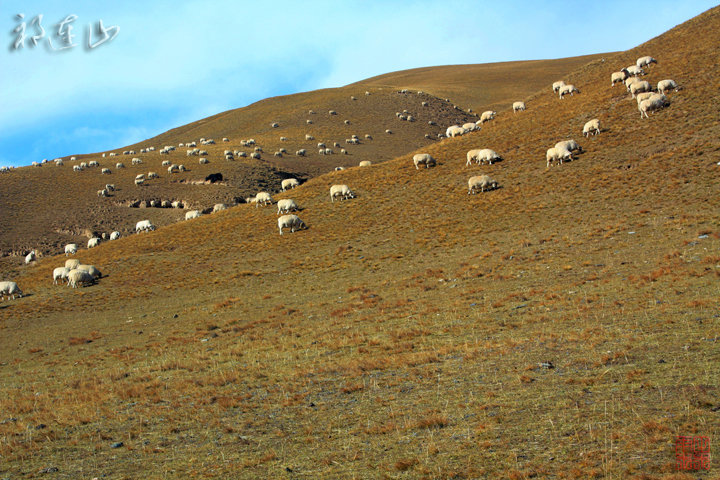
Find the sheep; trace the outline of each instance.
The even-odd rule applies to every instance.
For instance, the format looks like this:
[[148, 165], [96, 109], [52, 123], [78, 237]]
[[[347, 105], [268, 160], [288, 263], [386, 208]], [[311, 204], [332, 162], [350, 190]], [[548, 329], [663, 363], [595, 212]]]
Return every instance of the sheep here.
[[101, 173], [102, 174], [110, 174], [112, 173], [110, 169], [108, 168], [102, 168]]
[[468, 181], [468, 188], [469, 186], [468, 194], [475, 194], [478, 188], [482, 192], [488, 190], [497, 188], [497, 182], [493, 180], [487, 175], [472, 176]]
[[41, 167], [42, 165], [42, 164], [36, 161], [33, 161], [31, 165], [37, 167]]
[[98, 167], [99, 165], [99, 163], [98, 162], [93, 160], [94, 161], [90, 161], [88, 164], [89, 167]]
[[347, 185], [343, 184], [339, 185], [337, 184], [331, 186], [330, 191], [331, 202], [334, 202], [335, 197], [340, 197], [340, 200], [350, 199], [355, 197], [353, 193]]
[[86, 272], [94, 279], [100, 278], [102, 277], [102, 273], [93, 265], [80, 264], [74, 269]]
[[300, 184], [298, 180], [294, 178], [288, 178], [281, 181], [281, 190], [284, 191], [288, 189], [297, 187]]
[[261, 159], [261, 154], [258, 152], [253, 152], [252, 154], [251, 152], [250, 158], [257, 159]]
[[413, 156], [413, 162], [417, 170], [419, 170], [419, 165], [422, 164], [427, 168], [431, 166], [436, 166], [436, 161], [430, 154], [424, 153], [420, 153]]
[[78, 288], [81, 284], [85, 285], [94, 284], [94, 279], [91, 274], [83, 270], [76, 269], [68, 272], [68, 286], [72, 288]]
[[649, 119], [648, 113], [663, 108], [668, 105], [669, 105], [669, 101], [665, 95], [658, 93], [643, 101], [638, 105], [638, 110], [640, 111], [641, 119], [644, 117]]
[[580, 92], [575, 86], [571, 84], [567, 84], [560, 88], [559, 93], [559, 99], [563, 99], [564, 95], [569, 94], [573, 97], [574, 92], [580, 93]]
[[324, 155], [325, 153], [325, 149], [321, 149], [323, 148], [319, 149], [318, 148], [318, 152], [320, 155]]
[[145, 184], [145, 179], [143, 178], [136, 178], [134, 181], [135, 185], [140, 186]]
[[477, 161], [478, 164], [481, 164], [487, 161], [489, 164], [493, 164], [493, 160], [500, 160], [502, 159], [494, 150], [490, 149], [475, 149], [468, 151], [466, 156], [467, 158], [466, 166], [471, 165], [473, 160]]
[[261, 204], [264, 206], [269, 205], [267, 204], [272, 204], [273, 201], [271, 195], [267, 192], [262, 191], [264, 192], [260, 192], [255, 196], [255, 200], [256, 208]]
[[581, 153], [583, 150], [581, 146], [573, 139], [561, 141], [555, 144], [555, 148], [565, 149], [571, 152], [577, 151]]
[[632, 65], [627, 67], [626, 68], [626, 69], [630, 75], [635, 76], [641, 75], [645, 75], [645, 74], [644, 70], [640, 67], [636, 65]]
[[294, 233], [296, 229], [306, 229], [307, 227], [305, 223], [295, 214], [287, 214], [289, 215], [284, 215], [278, 218], [278, 226], [280, 235], [284, 234], [283, 233], [283, 228], [290, 228], [292, 233]]
[[100, 197], [108, 197], [109, 195], [109, 193], [107, 189], [102, 189], [97, 191], [97, 195]]
[[210, 161], [206, 158], [200, 158], [199, 160], [199, 164], [208, 164], [209, 162]]
[[298, 206], [293, 199], [282, 199], [277, 202], [278, 210], [277, 214], [279, 215], [282, 213], [288, 213], [291, 211], [298, 211]]
[[553, 92], [557, 93], [562, 87], [566, 85], [564, 81], [560, 80], [561, 81], [557, 81], [552, 84]]
[[206, 150], [200, 150], [198, 154], [200, 156], [205, 156], [209, 155], [208, 151]]
[[25, 264], [28, 264], [36, 260], [36, 254], [34, 250], [33, 250], [27, 254], [25, 258]]
[[343, 148], [341, 148], [340, 151], [341, 154], [346, 155], [347, 155], [347, 150]]
[[137, 165], [142, 164], [142, 160], [141, 159], [136, 157], [137, 158], [132, 158], [131, 163], [133, 165]]
[[175, 200], [171, 202], [172, 209], [173, 208], [184, 208], [184, 203], [178, 200]]
[[464, 123], [462, 127], [465, 132], [465, 133], [477, 130], [479, 130], [479, 127], [474, 123]]
[[678, 86], [676, 82], [671, 79], [661, 80], [657, 85], [657, 89], [659, 93], [664, 94], [668, 90], [673, 89], [676, 91], [678, 90]]
[[171, 164], [170, 160], [163, 160], [161, 164], [161, 166], [169, 166]]
[[66, 267], [58, 267], [53, 270], [53, 284], [57, 285], [58, 281], [58, 279], [62, 281], [63, 280], [67, 280], [68, 276], [69, 271], [71, 270]]
[[524, 111], [526, 108], [525, 103], [521, 101], [516, 101], [518, 102], [514, 102], [512, 106], [513, 110], [514, 113], [518, 111]]
[[148, 172], [147, 178], [150, 179], [160, 178], [157, 172], [154, 172], [150, 171], [152, 172]]
[[589, 137], [590, 134], [595, 135], [600, 132], [599, 119], [595, 118], [585, 123], [583, 129], [583, 133], [585, 137]]
[[121, 237], [119, 236], [121, 235], [119, 231], [113, 231], [110, 236], [109, 239], [111, 240], [115, 240]]
[[73, 270], [74, 269], [78, 267], [76, 266], [80, 265], [80, 259], [67, 259], [65, 263], [65, 267], [69, 270]]
[[387, 129], [386, 128], [385, 133], [390, 134], [392, 134], [392, 131], [389, 129]]
[[631, 76], [625, 80], [625, 83], [626, 89], [629, 93], [631, 85], [636, 82], [640, 81], [637, 77]]
[[70, 243], [65, 246], [64, 252], [66, 256], [76, 254], [78, 247], [78, 245], [74, 243]]
[[219, 204], [215, 204], [212, 211], [213, 211], [213, 213], [219, 212], [219, 211], [227, 209], [227, 207], [226, 205], [222, 203], [217, 203]]
[[344, 124], [349, 125], [350, 125], [350, 121], [348, 120], [344, 120]]
[[341, 166], [338, 166], [334, 168], [334, 171], [341, 171], [345, 170], [345, 168]]
[[329, 110], [329, 115], [337, 115], [337, 112], [333, 110]]
[[172, 164], [167, 168], [168, 173], [178, 173], [179, 171], [178, 165]]
[[138, 233], [144, 231], [150, 231], [155, 230], [156, 227], [152, 224], [150, 220], [143, 220], [136, 223], [136, 228], [135, 226], [136, 233]]
[[203, 213], [199, 210], [192, 210], [185, 213], [185, 220], [188, 220], [200, 217]]
[[0, 296], [4, 301], [5, 296], [11, 296], [14, 301], [16, 293], [20, 297], [24, 296], [22, 292], [18, 287], [16, 282], [8, 281], [2, 281], [0, 284]]
[[653, 63], [657, 64], [657, 60], [650, 56], [645, 56], [638, 58], [636, 62], [636, 66], [640, 68], [647, 66], [648, 66], [652, 63]]
[[299, 149], [301, 150], [297, 150], [296, 153], [297, 156], [305, 156], [306, 154], [306, 150], [304, 149]]
[[81, 166], [79, 165], [74, 165], [73, 168], [74, 171], [81, 171], [83, 170]]
[[479, 121], [482, 123], [493, 120], [497, 112], [488, 110], [482, 113]]
[[365, 134], [365, 139], [372, 140], [372, 136], [369, 134]]
[[364, 160], [364, 161], [359, 162], [359, 166], [362, 167], [366, 167], [371, 166], [372, 162], [368, 160]]
[[324, 153], [326, 155], [330, 155], [334, 153], [332, 149], [330, 148], [325, 148]]
[[649, 92], [642, 92], [637, 94], [635, 98], [636, 100], [638, 105], [643, 101], [657, 94], [651, 91]]
[[339, 146], [341, 146], [339, 142], [334, 142], [333, 145], [334, 147], [339, 148], [341, 147]]
[[310, 134], [306, 134], [305, 136], [305, 140], [307, 141], [311, 141], [314, 140], [314, 137], [311, 135]]
[[99, 245], [100, 241], [100, 238], [96, 237], [93, 237], [88, 240], [87, 247], [88, 249], [93, 248]]
[[547, 168], [549, 168], [552, 162], [559, 162], [559, 164], [563, 164], [563, 160], [572, 159], [572, 153], [568, 150], [564, 148], [553, 147], [547, 150], [546, 155], [547, 164]]
[[644, 92], [648, 92], [652, 90], [650, 83], [646, 81], [638, 81], [631, 84], [630, 89], [631, 94], [632, 98], [635, 98], [636, 93]]
[[629, 71], [625, 68], [622, 68], [620, 71], [612, 73], [611, 76], [611, 87], [614, 87], [615, 84], [619, 82], [621, 83], [625, 81], [630, 75]]
[[309, 124], [313, 124], [313, 121], [309, 119], [307, 119], [306, 122], [306, 124], [311, 125]]
[[56, 166], [63, 166], [64, 164], [62, 160], [63, 159], [60, 159], [55, 161]]
[[464, 128], [457, 125], [452, 125], [446, 129], [446, 131], [445, 135], [448, 137], [454, 137], [458, 135], [463, 135], [465, 132]]

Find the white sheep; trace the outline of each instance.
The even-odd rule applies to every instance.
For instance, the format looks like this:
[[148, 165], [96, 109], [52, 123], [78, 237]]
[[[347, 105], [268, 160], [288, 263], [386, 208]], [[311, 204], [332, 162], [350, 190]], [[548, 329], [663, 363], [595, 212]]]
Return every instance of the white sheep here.
[[625, 80], [625, 83], [626, 89], [629, 93], [632, 84], [636, 82], [640, 81], [637, 77], [631, 76]]
[[652, 87], [649, 82], [642, 80], [644, 81], [638, 81], [631, 84], [630, 88], [630, 92], [633, 99], [637, 93], [646, 92], [652, 91]]
[[27, 254], [25, 258], [25, 264], [28, 264], [36, 260], [36, 254], [34, 250], [33, 250]]
[[390, 134], [392, 134], [392, 131], [389, 129], [387, 129], [386, 128], [385, 133]]
[[552, 84], [553, 92], [557, 93], [562, 87], [566, 85], [564, 81], [560, 80], [561, 81], [557, 81]]
[[208, 164], [209, 162], [210, 161], [206, 158], [200, 158], [199, 160], [199, 164]]
[[297, 150], [296, 153], [297, 156], [305, 156], [306, 154], [306, 150], [304, 149], [299, 149], [301, 150]]
[[78, 247], [78, 245], [74, 243], [70, 243], [65, 246], [64, 252], [66, 256], [76, 254]]
[[564, 149], [568, 150], [568, 151], [572, 152], [576, 151], [581, 153], [583, 150], [581, 146], [573, 139], [561, 141], [555, 144], [555, 148]]
[[298, 206], [293, 199], [282, 199], [277, 201], [278, 210], [277, 214], [279, 215], [283, 213], [288, 213], [291, 211], [298, 211]]
[[219, 204], [215, 204], [212, 211], [214, 213], [227, 209], [227, 206], [223, 203], [217, 203]]
[[15, 294], [22, 298], [23, 294], [19, 288], [16, 282], [8, 281], [2, 281], [0, 284], [0, 297], [4, 300], [5, 296], [12, 296], [13, 301], [15, 298]]
[[497, 181], [492, 180], [488, 175], [472, 176], [468, 181], [468, 188], [469, 186], [468, 194], [472, 194], [477, 193], [477, 189], [480, 189], [481, 192], [488, 190], [497, 188]]
[[669, 101], [665, 95], [658, 93], [643, 101], [638, 105], [638, 110], [640, 111], [641, 119], [644, 117], [649, 119], [648, 113], [663, 108], [668, 105], [669, 105]]
[[548, 149], [546, 154], [547, 166], [549, 168], [551, 163], [555, 162], [563, 163], [563, 160], [567, 160], [572, 158], [572, 153], [568, 150], [564, 148], [553, 147], [553, 148]]
[[636, 62], [636, 66], [640, 68], [647, 66], [648, 66], [652, 63], [653, 63], [657, 64], [657, 60], [650, 56], [645, 56], [638, 58]]
[[199, 210], [192, 210], [185, 213], [185, 220], [188, 220], [200, 217], [203, 213]]
[[92, 275], [84, 270], [77, 269], [71, 270], [68, 274], [68, 286], [72, 288], [77, 288], [81, 285], [89, 285], [94, 283], [94, 279]]
[[142, 160], [141, 159], [136, 157], [137, 158], [132, 158], [131, 163], [133, 165], [137, 165], [142, 164]]
[[359, 161], [359, 166], [362, 167], [366, 167], [371, 166], [372, 162], [368, 160], [364, 160], [360, 162]]
[[93, 266], [95, 265], [80, 264], [74, 269], [84, 271], [91, 275], [93, 279], [101, 278], [102, 274], [97, 267]]
[[89, 167], [98, 167], [99, 165], [98, 161], [92, 160], [94, 161], [90, 161], [88, 164]]
[[477, 130], [480, 130], [480, 127], [474, 123], [464, 123], [462, 127], [463, 129], [466, 133], [469, 132]]
[[148, 173], [147, 178], [150, 179], [154, 179], [159, 178], [159, 176], [157, 172], [151, 172], [153, 171], [149, 172]]
[[524, 111], [526, 108], [525, 103], [521, 101], [516, 101], [518, 102], [514, 102], [512, 106], [513, 110], [514, 113], [518, 111]]
[[96, 237], [93, 237], [88, 240], [87, 247], [88, 249], [93, 248], [99, 245], [100, 241], [100, 238]]
[[488, 110], [489, 111], [486, 111], [481, 114], [480, 123], [485, 123], [485, 122], [493, 120], [497, 112]]
[[645, 74], [644, 70], [640, 67], [636, 65], [631, 65], [627, 67], [626, 68], [626, 69], [630, 75], [635, 76], [641, 75], [645, 75]]
[[101, 173], [104, 174], [110, 174], [112, 173], [110, 169], [108, 168], [102, 168]]
[[345, 168], [341, 166], [338, 166], [334, 168], [334, 171], [341, 171], [345, 170]]
[[617, 72], [613, 72], [611, 75], [611, 87], [614, 87], [615, 84], [624, 82], [630, 75], [630, 74], [626, 68], [622, 68], [621, 70]]
[[659, 93], [664, 94], [669, 90], [673, 88], [676, 92], [678, 90], [678, 86], [676, 82], [671, 79], [667, 79], [665, 80], [661, 80], [657, 85], [657, 89]]
[[293, 178], [288, 178], [281, 181], [281, 190], [284, 191], [288, 189], [294, 188], [300, 185], [299, 181], [297, 179]]
[[177, 173], [179, 172], [179, 168], [176, 164], [172, 164], [167, 168], [168, 173]]
[[580, 92], [574, 85], [570, 84], [565, 84], [567, 85], [562, 86], [559, 91], [559, 99], [563, 99], [564, 95], [569, 94], [573, 96], [575, 92], [580, 94]]
[[485, 161], [492, 165], [493, 160], [497, 160], [502, 159], [494, 150], [490, 149], [475, 149], [468, 151], [466, 156], [467, 158], [466, 166], [471, 165], [474, 159], [478, 164], [483, 164]]
[[80, 265], [80, 260], [78, 259], [69, 259], [65, 261], [65, 266], [68, 270], [72, 270], [76, 268]]
[[100, 197], [108, 197], [109, 195], [109, 191], [106, 189], [102, 189], [97, 191], [97, 195]]
[[339, 185], [337, 184], [331, 186], [330, 191], [331, 202], [334, 202], [335, 197], [340, 197], [340, 200], [350, 199], [355, 197], [353, 193], [347, 185], [343, 184]]
[[599, 119], [595, 118], [587, 122], [586, 123], [583, 128], [583, 135], [589, 138], [590, 134], [595, 135], [600, 132]]
[[635, 98], [636, 100], [638, 105], [643, 101], [657, 94], [651, 91], [649, 92], [642, 92], [637, 94]]
[[447, 127], [445, 135], [448, 137], [454, 137], [458, 135], [462, 135], [466, 132], [464, 128], [457, 125], [453, 125], [449, 127]]
[[115, 240], [121, 237], [119, 236], [121, 235], [119, 231], [113, 231], [110, 236], [109, 239], [111, 240]]
[[57, 285], [59, 279], [60, 280], [67, 280], [68, 274], [71, 270], [66, 267], [58, 267], [53, 270], [53, 284]]
[[416, 168], [419, 169], [419, 165], [425, 165], [426, 168], [436, 165], [436, 161], [430, 154], [424, 153], [420, 153], [413, 156], [413, 162]]
[[156, 227], [152, 224], [150, 220], [143, 220], [136, 223], [136, 229], [135, 227], [136, 233], [138, 233], [144, 231], [150, 231], [155, 230]]
[[256, 208], [260, 205], [263, 204], [261, 205], [265, 206], [269, 204], [272, 204], [273, 200], [271, 196], [268, 192], [260, 192], [255, 196], [255, 200]]
[[283, 233], [283, 228], [290, 228], [292, 233], [294, 233], [296, 229], [306, 229], [307, 227], [305, 223], [295, 214], [287, 214], [289, 215], [284, 215], [278, 218], [278, 226], [280, 235], [284, 234]]

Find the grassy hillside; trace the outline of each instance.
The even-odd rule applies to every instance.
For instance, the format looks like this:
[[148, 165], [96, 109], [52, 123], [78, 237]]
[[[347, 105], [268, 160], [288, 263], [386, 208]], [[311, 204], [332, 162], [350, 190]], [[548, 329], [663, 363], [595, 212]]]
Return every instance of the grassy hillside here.
[[[103, 244], [77, 256], [105, 273], [96, 285], [76, 290], [50, 284], [51, 270], [65, 261], [65, 256], [47, 256], [30, 266], [16, 268], [12, 277], [28, 295], [0, 304], [0, 476], [12, 478], [429, 478], [706, 479], [718, 477], [720, 291], [720, 142], [717, 51], [720, 46], [720, 8], [716, 8], [634, 49], [592, 61], [563, 77], [582, 92], [560, 101], [548, 86], [527, 97], [528, 111], [501, 114], [480, 131], [421, 146], [439, 161], [435, 168], [415, 170], [409, 152], [383, 163], [315, 176], [295, 190], [275, 196], [295, 199], [309, 229], [278, 235], [275, 208], [244, 205]], [[610, 88], [610, 75], [645, 54], [658, 59], [645, 76], [652, 83], [672, 77], [684, 88], [669, 95], [671, 106], [641, 121], [635, 101], [621, 86]], [[713, 454], [709, 472], [676, 472], [674, 443], [675, 435], [709, 435]], [[585, 148], [573, 161], [546, 169], [544, 152], [557, 141], [573, 137]], [[464, 166], [467, 150], [492, 147], [504, 158], [493, 165]], [[466, 179], [483, 172], [499, 182], [499, 189], [468, 196]], [[352, 200], [330, 203], [329, 186], [345, 183], [358, 195]], [[597, 136], [582, 139], [583, 124], [599, 117], [603, 131]]]

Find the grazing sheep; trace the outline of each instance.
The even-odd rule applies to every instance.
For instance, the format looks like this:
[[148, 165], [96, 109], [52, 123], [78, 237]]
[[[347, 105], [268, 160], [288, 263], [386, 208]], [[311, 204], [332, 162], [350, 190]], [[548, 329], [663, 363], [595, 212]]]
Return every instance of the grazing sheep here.
[[466, 132], [464, 128], [457, 125], [453, 125], [449, 127], [447, 127], [445, 135], [448, 137], [454, 137], [458, 135], [462, 135]]
[[179, 168], [178, 165], [172, 164], [168, 167], [168, 173], [177, 173], [179, 172]]
[[555, 148], [565, 149], [571, 152], [577, 151], [581, 153], [583, 150], [581, 146], [573, 139], [561, 141], [555, 144]]
[[621, 83], [625, 81], [630, 75], [630, 74], [626, 68], [622, 68], [619, 72], [615, 72], [611, 74], [611, 87], [612, 87], [617, 83]]
[[33, 250], [25, 256], [25, 264], [28, 264], [36, 260], [36, 254], [34, 250]]
[[572, 97], [574, 94], [574, 92], [579, 93], [581, 92], [572, 84], [567, 84], [560, 88], [559, 93], [559, 98], [561, 99], [565, 96], [563, 95], [570, 94]]
[[133, 165], [137, 165], [142, 164], [142, 160], [141, 159], [136, 157], [137, 158], [132, 158], [131, 163]]
[[306, 154], [306, 150], [304, 149], [299, 149], [301, 150], [297, 150], [296, 153], [297, 156], [305, 156]]
[[338, 166], [334, 168], [334, 171], [341, 171], [345, 170], [345, 168], [341, 166]]
[[635, 98], [636, 100], [638, 105], [644, 100], [645, 100], [651, 97], [657, 93], [651, 92], [642, 92], [637, 94]]
[[678, 86], [676, 82], [670, 79], [666, 79], [659, 82], [658, 81], [657, 88], [658, 92], [662, 94], [665, 94], [667, 90], [673, 89], [676, 91], [678, 90]]
[[110, 174], [112, 173], [110, 169], [108, 168], [102, 168], [101, 173], [102, 174]]
[[289, 215], [284, 215], [278, 218], [278, 226], [280, 235], [284, 234], [283, 233], [283, 228], [290, 228], [292, 233], [294, 233], [296, 229], [306, 229], [307, 227], [305, 223], [295, 214], [287, 214]]
[[286, 178], [288, 179], [284, 179], [281, 183], [281, 190], [284, 191], [288, 189], [294, 188], [300, 185], [299, 181], [295, 178]]
[[81, 171], [84, 169], [79, 165], [74, 165], [73, 168], [74, 171]]
[[78, 259], [67, 259], [65, 263], [65, 267], [69, 269], [67, 270], [72, 270], [76, 268], [80, 265], [80, 260]]
[[144, 185], [145, 183], [145, 179], [143, 178], [136, 178], [134, 181], [134, 183], [138, 186]]
[[658, 93], [643, 101], [638, 105], [638, 110], [640, 111], [641, 119], [644, 117], [649, 119], [648, 113], [657, 110], [661, 109], [668, 105], [669, 105], [669, 101], [665, 95]]
[[566, 85], [564, 81], [560, 80], [562, 81], [557, 81], [552, 84], [553, 92], [557, 93], [562, 87]]
[[389, 129], [387, 129], [386, 128], [385, 133], [390, 134], [392, 134], [392, 131]]
[[310, 141], [314, 140], [314, 137], [312, 135], [308, 134], [305, 135], [305, 140]]
[[493, 164], [493, 160], [499, 160], [503, 159], [493, 150], [491, 149], [475, 149], [468, 151], [466, 156], [467, 158], [466, 166], [471, 165], [474, 159], [478, 164], [482, 164], [487, 161], [489, 164]]
[[350, 199], [355, 197], [354, 195], [347, 185], [344, 184], [340, 185], [335, 185], [331, 186], [330, 191], [331, 202], [334, 202], [335, 197], [340, 197], [340, 200]]
[[482, 123], [493, 120], [497, 112], [493, 111], [486, 111], [481, 114], [481, 117], [479, 121]]
[[15, 294], [22, 298], [23, 294], [15, 282], [9, 281], [2, 281], [0, 284], [0, 297], [4, 300], [5, 296], [12, 297], [13, 301], [15, 298]]
[[366, 160], [359, 162], [359, 166], [362, 167], [372, 166], [371, 165], [371, 161], [367, 160]]
[[516, 101], [518, 102], [514, 102], [512, 107], [514, 113], [518, 111], [524, 111], [526, 108], [525, 103], [521, 101]]
[[89, 167], [98, 167], [99, 165], [99, 163], [97, 161], [93, 160], [94, 161], [90, 161], [88, 164]]
[[176, 200], [171, 203], [172, 208], [184, 208], [184, 203], [178, 200]]
[[119, 238], [120, 238], [121, 235], [119, 231], [113, 231], [110, 236], [109, 239], [111, 240], [115, 240]]
[[325, 148], [324, 150], [324, 154], [327, 155], [332, 155], [334, 153], [332, 149], [330, 148]]
[[636, 66], [640, 68], [647, 66], [648, 66], [652, 63], [653, 63], [657, 64], [657, 60], [650, 56], [645, 56], [638, 58], [636, 62]]
[[155, 230], [156, 227], [149, 221], [151, 220], [143, 220], [136, 223], [136, 233], [138, 233], [144, 231], [150, 231]]
[[200, 217], [203, 213], [199, 210], [192, 210], [185, 213], [185, 220], [188, 220]]
[[630, 75], [635, 76], [641, 75], [645, 75], [645, 74], [644, 70], [640, 67], [636, 65], [631, 65], [626, 68], [626, 69]]
[[97, 195], [101, 197], [108, 197], [109, 195], [109, 193], [107, 189], [97, 190]]
[[632, 84], [636, 82], [640, 81], [637, 77], [631, 76], [625, 80], [625, 83], [626, 89], [629, 93]]
[[150, 179], [160, 178], [157, 172], [148, 172], [147, 178]]
[[74, 243], [71, 243], [66, 245], [64, 251], [66, 256], [71, 255], [73, 255], [77, 253], [78, 245]]
[[100, 238], [96, 237], [93, 237], [88, 240], [87, 247], [88, 249], [93, 248], [99, 245], [100, 241]]
[[589, 137], [590, 134], [595, 135], [600, 132], [599, 119], [595, 118], [587, 122], [586, 123], [583, 128], [583, 133], [585, 137]]
[[81, 162], [80, 165], [80, 167], [84, 169], [87, 168], [88, 168], [88, 166], [86, 162]]
[[649, 82], [645, 81], [638, 81], [631, 84], [630, 89], [631, 94], [633, 99], [637, 93], [652, 91], [652, 87]]
[[291, 211], [298, 211], [298, 206], [293, 199], [282, 199], [277, 201], [278, 210], [277, 214], [279, 215], [283, 213], [288, 213]]
[[102, 278], [102, 273], [93, 265], [89, 265], [81, 264], [76, 267], [76, 270], [79, 270], [84, 271], [91, 275], [93, 279]]
[[563, 160], [572, 159], [572, 153], [568, 150], [564, 148], [553, 147], [547, 150], [546, 156], [547, 164], [548, 169], [552, 162], [557, 162], [562, 165]]
[[337, 112], [333, 110], [329, 110], [329, 115], [337, 115]]
[[94, 283], [94, 279], [91, 274], [86, 271], [78, 269], [74, 269], [68, 273], [68, 286], [72, 288], [77, 288], [81, 285], [89, 285]]
[[271, 124], [271, 127], [274, 128], [278, 128], [279, 126], [279, 124], [274, 122], [274, 123]]
[[213, 213], [219, 212], [219, 211], [227, 209], [227, 207], [226, 205], [222, 203], [217, 203], [219, 204], [215, 204], [213, 208]]
[[161, 165], [163, 166], [167, 166], [171, 165], [171, 164], [170, 160], [166, 160], [162, 161]]
[[60, 280], [67, 280], [68, 276], [69, 271], [71, 270], [66, 267], [58, 267], [53, 270], [53, 284], [57, 285], [59, 279]]
[[372, 136], [369, 134], [365, 134], [365, 139], [372, 140]]
[[430, 154], [422, 153], [413, 155], [413, 162], [417, 170], [419, 170], [419, 165], [422, 164], [427, 168], [431, 166], [436, 166], [436, 161]]
[[478, 188], [482, 193], [483, 191], [497, 188], [497, 182], [493, 180], [487, 175], [472, 176], [468, 181], [468, 188], [469, 186], [468, 194], [473, 194], [477, 193]]
[[199, 164], [208, 164], [209, 162], [210, 161], [206, 158], [200, 158], [199, 160]]
[[273, 201], [271, 195], [267, 192], [262, 191], [264, 192], [260, 192], [255, 196], [255, 200], [256, 208], [260, 205], [263, 204], [261, 205], [265, 206], [269, 204], [272, 204]]
[[462, 127], [463, 129], [466, 133], [469, 132], [481, 129], [479, 127], [479, 126], [474, 123], [464, 123]]
[[252, 154], [251, 152], [250, 158], [256, 159], [260, 159], [261, 158], [261, 154], [258, 152], [253, 152]]

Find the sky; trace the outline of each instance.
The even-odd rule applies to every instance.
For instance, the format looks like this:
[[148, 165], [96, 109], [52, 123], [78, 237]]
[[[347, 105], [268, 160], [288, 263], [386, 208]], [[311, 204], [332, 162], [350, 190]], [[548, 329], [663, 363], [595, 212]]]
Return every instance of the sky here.
[[[110, 2], [106, 1], [0, 0], [0, 33], [5, 45], [0, 45], [0, 166], [25, 166], [34, 161], [120, 148], [216, 113], [248, 105], [264, 98], [344, 85], [384, 73], [427, 66], [559, 58], [630, 49], [717, 5], [714, 1], [695, 0], [565, 1], [554, 0], [454, 1], [337, 0], [331, 1], [157, 0]], [[70, 31], [71, 39], [57, 33]]]

